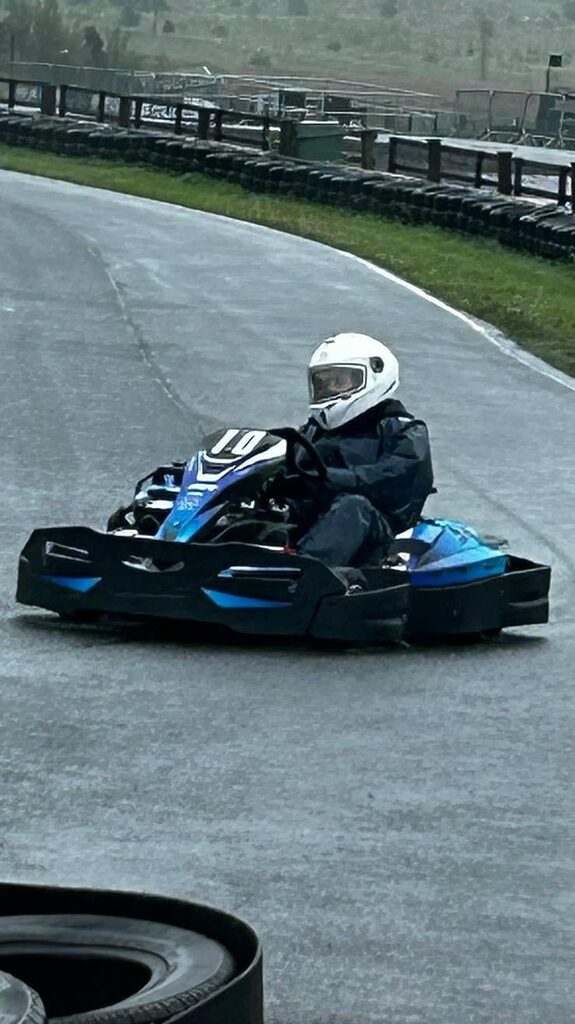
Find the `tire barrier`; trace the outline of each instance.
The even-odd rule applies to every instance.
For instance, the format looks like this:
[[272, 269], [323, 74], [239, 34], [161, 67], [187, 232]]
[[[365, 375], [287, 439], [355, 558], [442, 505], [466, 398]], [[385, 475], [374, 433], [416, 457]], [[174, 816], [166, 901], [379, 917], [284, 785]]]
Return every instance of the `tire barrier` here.
[[409, 224], [430, 224], [469, 235], [495, 239], [505, 246], [555, 260], [575, 260], [575, 216], [553, 202], [541, 205], [522, 198], [512, 198], [490, 189], [451, 184], [434, 184], [420, 178], [365, 171], [339, 164], [294, 161], [274, 155], [149, 129], [127, 129], [114, 126], [29, 115], [0, 114], [0, 142], [14, 146], [25, 146], [69, 156], [91, 156], [154, 167], [180, 175], [199, 173], [238, 184], [246, 190], [302, 199], [315, 203], [327, 204]]
[[262, 961], [258, 938], [247, 924], [225, 912], [184, 900], [140, 894], [0, 883], [0, 1016], [4, 1024], [167, 1024], [173, 1021], [194, 1024], [263, 1024]]
[[0, 972], [0, 1020], [5, 1024], [46, 1024], [46, 1013], [42, 1001], [36, 992], [20, 980], [4, 972]]

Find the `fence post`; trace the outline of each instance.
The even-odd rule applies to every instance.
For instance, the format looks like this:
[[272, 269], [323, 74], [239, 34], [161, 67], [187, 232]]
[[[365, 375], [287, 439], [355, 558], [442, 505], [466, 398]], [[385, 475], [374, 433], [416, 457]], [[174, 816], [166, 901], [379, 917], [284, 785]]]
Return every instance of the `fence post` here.
[[40, 102], [41, 114], [48, 116], [54, 116], [56, 113], [56, 86], [46, 83], [42, 83], [40, 87]]
[[215, 111], [214, 120], [214, 131], [213, 136], [215, 141], [221, 142], [223, 137], [223, 112], [221, 109]]
[[395, 136], [389, 137], [388, 166], [388, 173], [395, 173], [397, 169], [397, 147], [399, 139]]
[[175, 109], [175, 121], [174, 128], [175, 134], [181, 134], [182, 130], [182, 119], [183, 109], [182, 104], [176, 104]]
[[513, 191], [514, 196], [521, 196], [522, 192], [522, 184], [524, 160], [521, 158], [515, 158], [515, 167]]
[[263, 119], [262, 126], [262, 151], [270, 151], [270, 121], [269, 116], [270, 115], [266, 114]]
[[280, 134], [279, 151], [280, 155], [293, 157], [297, 155], [297, 129], [296, 122], [291, 119], [283, 119], [280, 125]]
[[428, 179], [433, 182], [439, 183], [441, 180], [441, 140], [437, 138], [431, 138], [427, 140], [428, 156]]
[[558, 183], [558, 205], [563, 206], [567, 203], [567, 183], [569, 172], [566, 168], [561, 168], [559, 172]]
[[507, 151], [500, 151], [497, 153], [498, 169], [498, 190], [505, 195], [512, 195], [512, 153]]
[[128, 128], [130, 127], [131, 113], [131, 109], [132, 101], [130, 96], [121, 96], [120, 98], [118, 118], [118, 123], [120, 127]]
[[11, 79], [8, 84], [8, 106], [9, 110], [13, 110], [16, 100], [16, 88], [17, 84], [16, 81]]
[[480, 189], [483, 183], [483, 169], [484, 153], [478, 153], [476, 160], [474, 180], [474, 187]]
[[375, 170], [375, 154], [374, 147], [378, 132], [370, 129], [363, 129], [360, 136], [361, 144], [361, 165], [364, 170]]
[[59, 90], [58, 114], [61, 118], [66, 116], [67, 101], [67, 85], [60, 85]]
[[142, 120], [142, 116], [143, 98], [136, 98], [134, 105], [134, 127], [138, 130], [141, 126]]
[[98, 122], [105, 122], [105, 113], [106, 93], [102, 91], [99, 92], [98, 105], [97, 118]]
[[208, 138], [210, 119], [210, 110], [206, 109], [201, 109], [198, 113], [198, 138], [204, 140]]

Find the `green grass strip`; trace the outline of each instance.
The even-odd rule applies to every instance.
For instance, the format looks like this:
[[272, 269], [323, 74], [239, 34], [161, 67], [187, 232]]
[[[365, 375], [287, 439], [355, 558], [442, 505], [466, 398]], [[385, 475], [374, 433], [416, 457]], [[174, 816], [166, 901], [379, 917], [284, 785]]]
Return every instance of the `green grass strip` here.
[[29, 173], [163, 201], [265, 225], [349, 251], [395, 273], [458, 308], [491, 323], [532, 352], [575, 377], [575, 274], [571, 265], [548, 262], [535, 256], [506, 250], [495, 241], [470, 239], [432, 226], [411, 226], [383, 219], [377, 216], [321, 206], [315, 203], [246, 191], [240, 186], [195, 173], [181, 177], [163, 170], [110, 162], [96, 158], [82, 159], [0, 145], [0, 168]]

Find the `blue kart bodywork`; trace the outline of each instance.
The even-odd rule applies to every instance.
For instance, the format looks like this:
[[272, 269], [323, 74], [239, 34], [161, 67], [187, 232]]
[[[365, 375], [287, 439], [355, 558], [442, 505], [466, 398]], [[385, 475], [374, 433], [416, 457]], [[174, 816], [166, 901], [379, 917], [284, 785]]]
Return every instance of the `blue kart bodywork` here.
[[[137, 485], [135, 498], [122, 526], [106, 533], [79, 526], [34, 531], [21, 554], [17, 598], [22, 603], [42, 607], [79, 620], [100, 617], [173, 619], [225, 627], [240, 633], [299, 636], [355, 643], [383, 643], [396, 640], [499, 632], [502, 627], [547, 622], [550, 568], [507, 553], [499, 542], [486, 539], [466, 523], [438, 518], [424, 518], [396, 540], [385, 565], [364, 567], [365, 588], [349, 586], [343, 573], [312, 558], [295, 555], [277, 540], [289, 512], [273, 503], [262, 501], [266, 482], [286, 464], [294, 470], [294, 432], [231, 429], [211, 435], [187, 463], [161, 468]], [[138, 525], [152, 520], [153, 530], [140, 531]]]

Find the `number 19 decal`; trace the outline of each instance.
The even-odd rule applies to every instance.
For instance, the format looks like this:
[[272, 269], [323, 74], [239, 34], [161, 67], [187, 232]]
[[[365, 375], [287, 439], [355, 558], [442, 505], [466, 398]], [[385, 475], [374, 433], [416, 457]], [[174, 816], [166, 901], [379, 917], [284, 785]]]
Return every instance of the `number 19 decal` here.
[[236, 428], [227, 430], [211, 449], [209, 454], [214, 455], [228, 454], [233, 456], [240, 457], [246, 456], [255, 451], [266, 435], [266, 431], [256, 430], [244, 430]]

